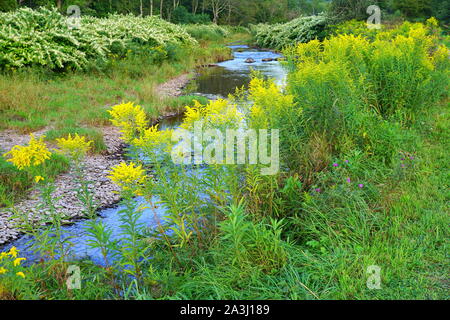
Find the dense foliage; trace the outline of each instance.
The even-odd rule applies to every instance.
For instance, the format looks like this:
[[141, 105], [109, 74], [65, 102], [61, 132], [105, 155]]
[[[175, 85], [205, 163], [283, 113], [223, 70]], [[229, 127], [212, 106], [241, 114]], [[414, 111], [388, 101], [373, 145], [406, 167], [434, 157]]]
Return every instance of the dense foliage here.
[[300, 16], [315, 15], [323, 12], [328, 14], [330, 18], [336, 21], [343, 21], [352, 19], [367, 20], [366, 8], [370, 5], [378, 5], [382, 10], [383, 20], [390, 17], [424, 21], [431, 16], [437, 17], [446, 26], [450, 21], [450, 0], [299, 0], [260, 0], [256, 1], [244, 0], [178, 0], [174, 1], [164, 0], [129, 0], [125, 1], [117, 0], [30, 0], [24, 1], [20, 0], [1, 0], [0, 5], [0, 11], [10, 11], [22, 6], [36, 8], [40, 6], [56, 7], [64, 14], [69, 5], [79, 5], [82, 15], [90, 15], [98, 17], [106, 17], [110, 14], [115, 13], [141, 15], [157, 15], [171, 22], [180, 24], [205, 23], [213, 21], [221, 24], [244, 25], [263, 23], [276, 23], [285, 22]]
[[[446, 173], [442, 168], [448, 163], [448, 109], [438, 103], [443, 98], [448, 98], [449, 70], [448, 48], [440, 43], [438, 22], [431, 18], [426, 24], [406, 23], [393, 30], [383, 30], [371, 37], [358, 35], [359, 31], [293, 45], [285, 50], [289, 72], [286, 89], [257, 76], [250, 82], [247, 100], [243, 91], [239, 89], [233, 97], [188, 106], [180, 129], [192, 129], [197, 121], [218, 135], [228, 129], [280, 129], [280, 171], [273, 175], [261, 175], [262, 164], [223, 165], [219, 158], [205, 166], [172, 161], [175, 154], [189, 160], [192, 155], [171, 139], [175, 129], [158, 130], [157, 126], [150, 126], [144, 109], [133, 103], [123, 103], [113, 106], [110, 111], [112, 123], [119, 128], [131, 154], [142, 156], [111, 168], [110, 177], [121, 189], [123, 204], [120, 214], [121, 228], [120, 241], [115, 240], [100, 219], [93, 217], [86, 231], [92, 239], [91, 246], [100, 250], [104, 259], [104, 267], [81, 261], [83, 290], [65, 290], [67, 262], [61, 250], [60, 235], [61, 217], [54, 211], [51, 216], [55, 223], [39, 231], [24, 218], [23, 228], [36, 236], [35, 248], [50, 259], [27, 268], [14, 248], [3, 254], [0, 298], [137, 299], [415, 299], [446, 298], [448, 289], [443, 275], [446, 271], [448, 228]], [[371, 290], [367, 284], [367, 267], [374, 265], [382, 269], [382, 290]], [[70, 156], [89, 147], [89, 142], [68, 137], [59, 147], [71, 150]], [[153, 212], [157, 226], [150, 231], [139, 220], [145, 207]], [[19, 147], [6, 161], [16, 164], [31, 156]], [[213, 145], [210, 138], [196, 142], [206, 148]], [[51, 207], [53, 199], [47, 196], [43, 203]], [[149, 161], [152, 168], [152, 174], [143, 169]], [[52, 188], [46, 181], [41, 183], [42, 188]], [[137, 201], [135, 195], [142, 196], [143, 204]], [[219, 149], [209, 150], [216, 157]], [[70, 246], [70, 239], [63, 244]]]
[[90, 61], [108, 59], [112, 53], [119, 56], [125, 54], [136, 46], [146, 46], [152, 50], [162, 50], [170, 44], [191, 45], [196, 42], [183, 28], [165, 21], [157, 17], [148, 17], [142, 18], [133, 16], [113, 15], [107, 18], [83, 17], [79, 23], [79, 27], [73, 27], [72, 22], [54, 10], [42, 8], [35, 10], [24, 8], [13, 12], [0, 14], [0, 68], [20, 68], [26, 66], [44, 66], [54, 69], [70, 68], [77, 69], [85, 68]]
[[336, 21], [344, 21], [353, 19], [362, 20], [366, 20], [368, 16], [366, 10], [371, 5], [376, 5], [381, 8], [382, 16], [382, 20], [393, 18], [405, 18], [409, 20], [418, 20], [423, 22], [428, 18], [433, 16], [438, 18], [448, 29], [448, 24], [450, 21], [450, 0], [333, 0], [330, 5], [328, 12], [329, 16]]
[[317, 16], [301, 17], [293, 20], [287, 23], [270, 25], [266, 24], [262, 24], [256, 25], [251, 28], [255, 40], [258, 45], [262, 47], [279, 49], [293, 44], [294, 43], [303, 43], [315, 39], [323, 39], [326, 35], [327, 18], [322, 15]]
[[327, 7], [329, 0], [280, 0], [276, 1], [270, 0], [260, 0], [256, 1], [244, 0], [178, 0], [174, 1], [168, 0], [129, 0], [125, 1], [119, 0], [30, 0], [24, 1], [8, 0], [1, 0], [0, 5], [0, 11], [14, 10], [17, 6], [26, 6], [34, 8], [41, 6], [56, 7], [64, 14], [70, 5], [76, 5], [80, 7], [82, 15], [90, 15], [100, 17], [106, 17], [112, 13], [131, 14], [144, 16], [149, 15], [157, 15], [171, 22], [184, 24], [213, 22], [237, 25], [246, 25], [250, 23], [279, 22], [288, 20], [299, 15], [315, 14], [324, 11]]

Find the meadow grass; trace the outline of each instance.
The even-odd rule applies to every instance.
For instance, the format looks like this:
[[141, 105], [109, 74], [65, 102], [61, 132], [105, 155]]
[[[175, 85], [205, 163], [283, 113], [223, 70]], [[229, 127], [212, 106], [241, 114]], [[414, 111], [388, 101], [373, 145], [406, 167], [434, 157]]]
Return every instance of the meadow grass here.
[[[369, 159], [347, 157], [356, 167], [351, 169], [367, 186], [363, 192], [356, 186], [351, 189], [338, 187], [326, 194], [318, 195], [304, 202], [301, 215], [295, 216], [282, 222], [283, 233], [280, 244], [287, 260], [270, 272], [270, 261], [284, 261], [280, 257], [266, 258], [263, 266], [251, 260], [248, 249], [265, 248], [261, 241], [251, 237], [243, 211], [236, 214], [239, 219], [234, 225], [232, 219], [225, 222], [228, 226], [222, 230], [223, 239], [218, 238], [207, 251], [196, 257], [187, 270], [181, 270], [174, 266], [168, 254], [156, 251], [152, 266], [156, 271], [151, 276], [158, 284], [131, 291], [129, 298], [196, 299], [448, 299], [448, 283], [446, 275], [448, 271], [447, 251], [448, 231], [448, 173], [449, 121], [448, 100], [431, 107], [418, 121], [416, 125], [402, 133], [409, 136], [411, 142], [402, 146], [419, 154], [406, 173], [401, 166], [401, 154], [394, 168], [380, 167], [378, 162]], [[376, 265], [381, 267], [381, 289], [377, 290], [367, 288], [367, 266]], [[272, 243], [278, 238], [262, 227], [261, 236], [273, 240], [268, 247], [272, 255], [277, 254]], [[235, 249], [236, 244], [243, 246], [244, 251]], [[261, 228], [256, 224], [250, 224], [252, 228]], [[231, 235], [239, 240], [233, 242]], [[233, 224], [237, 229], [229, 229]]]
[[187, 98], [160, 97], [155, 90], [156, 86], [171, 78], [187, 72], [191, 73], [196, 66], [205, 65], [228, 59], [230, 55], [229, 49], [223, 46], [221, 42], [208, 42], [202, 41], [197, 47], [187, 48], [174, 48], [168, 60], [155, 64], [153, 57], [137, 53], [122, 60], [114, 60], [107, 66], [100, 70], [93, 69], [88, 72], [77, 72], [65, 74], [59, 74], [33, 69], [0, 75], [0, 129], [12, 128], [24, 133], [32, 132], [50, 125], [57, 127], [98, 126], [109, 124], [108, 115], [106, 111], [110, 106], [125, 101], [134, 101], [142, 106], [150, 116], [156, 118], [165, 112], [172, 111], [184, 106]]
[[[432, 106], [418, 117], [417, 123], [401, 132], [406, 138], [403, 150], [414, 150], [414, 159], [409, 161], [406, 170], [401, 166], [403, 154], [399, 154], [392, 167], [381, 166], [378, 161], [360, 154], [348, 155], [348, 167], [331, 170], [322, 178], [336, 187], [302, 201], [302, 213], [280, 221], [278, 228], [267, 221], [253, 222], [240, 206], [230, 208], [226, 214], [227, 218], [219, 226], [219, 232], [207, 248], [200, 251], [193, 257], [185, 250], [177, 249], [178, 258], [185, 262], [180, 265], [176, 263], [166, 247], [156, 242], [152, 248], [153, 259], [144, 263], [143, 269], [148, 268], [143, 284], [124, 285], [119, 278], [112, 281], [111, 274], [87, 261], [78, 263], [83, 271], [83, 290], [67, 291], [64, 287], [64, 271], [67, 265], [56, 262], [34, 265], [29, 269], [30, 281], [34, 287], [34, 294], [40, 293], [39, 298], [86, 299], [120, 298], [133, 299], [448, 299], [447, 263], [448, 217], [447, 206], [449, 199], [448, 186], [449, 110], [449, 101], [445, 100]], [[367, 269], [371, 265], [381, 266], [381, 290], [369, 290], [366, 283], [368, 278]], [[344, 185], [347, 174], [365, 184], [364, 190]]]
[[[347, 35], [298, 45], [286, 52], [290, 70], [287, 89], [283, 90], [270, 81], [255, 77], [250, 84], [247, 104], [242, 104], [249, 128], [279, 128], [281, 172], [273, 176], [262, 176], [257, 165], [240, 167], [206, 166], [202, 168], [207, 174], [189, 175], [185, 168], [167, 161], [170, 131], [154, 131], [136, 123], [143, 110], [135, 106], [123, 120], [119, 111], [114, 119], [118, 123], [129, 118], [127, 141], [147, 158], [155, 160], [151, 179], [141, 167], [125, 163], [110, 174], [122, 187], [124, 210], [120, 211], [124, 241], [112, 242], [100, 223], [92, 234], [98, 245], [119, 256], [117, 264], [104, 268], [85, 260], [76, 263], [83, 271], [82, 290], [67, 290], [65, 284], [68, 263], [61, 259], [38, 263], [24, 269], [28, 277], [21, 279], [10, 273], [0, 283], [0, 297], [11, 299], [373, 299], [448, 299], [448, 170], [449, 154], [448, 49], [441, 46], [436, 35], [425, 24], [406, 25], [400, 36], [395, 29], [373, 40]], [[206, 125], [235, 126], [240, 114], [225, 101], [217, 101], [189, 109], [182, 126], [187, 127], [202, 116]], [[156, 230], [142, 231], [136, 223], [140, 213], [132, 197], [142, 194], [153, 208], [152, 198], [157, 195], [166, 210], [167, 228], [173, 232], [168, 236], [160, 224]], [[370, 265], [380, 267], [380, 289], [371, 289], [368, 285]], [[239, 92], [232, 102], [239, 102]], [[148, 115], [150, 107], [142, 104]], [[211, 197], [204, 200], [202, 192]], [[400, 91], [393, 92], [392, 85]]]
[[[25, 171], [18, 170], [14, 165], [6, 161], [5, 157], [0, 157], [0, 207], [8, 207], [13, 205], [26, 196], [33, 184], [33, 178], [35, 178]], [[54, 153], [53, 153], [51, 157], [42, 168], [42, 175], [48, 179], [52, 180], [60, 174], [67, 171], [69, 168], [69, 161], [64, 156]]]
[[[448, 199], [448, 173], [444, 169], [449, 160], [448, 153], [448, 101], [443, 105], [433, 106], [417, 125], [410, 129], [406, 134], [411, 135], [415, 143], [402, 146], [406, 149], [415, 149], [420, 156], [414, 159], [415, 165], [406, 169], [410, 172], [400, 174], [400, 159], [394, 169], [382, 168], [373, 164], [367, 163], [362, 171], [367, 184], [372, 184], [377, 190], [377, 195], [362, 194], [356, 197], [353, 193], [336, 190], [332, 196], [307, 206], [303, 217], [297, 217], [295, 222], [300, 242], [306, 245], [299, 256], [299, 263], [305, 265], [301, 269], [311, 277], [307, 284], [314, 289], [321, 298], [328, 299], [444, 299], [448, 298], [446, 291], [448, 285], [445, 280], [448, 269], [446, 258], [448, 234], [448, 214], [447, 209]], [[377, 265], [381, 267], [382, 290], [369, 290], [366, 285], [367, 276], [366, 269], [370, 265]], [[308, 246], [307, 239], [316, 239], [313, 246]]]
[[[183, 73], [191, 73], [196, 67], [228, 59], [231, 51], [222, 44], [234, 40], [237, 35], [231, 34], [229, 38], [212, 41], [201, 40], [196, 47], [184, 47], [172, 46], [162, 61], [156, 61], [154, 56], [137, 47], [134, 52], [123, 59], [112, 59], [105, 65], [92, 67], [86, 71], [69, 72], [62, 74], [39, 68], [31, 68], [0, 74], [0, 130], [13, 129], [23, 134], [27, 134], [47, 127], [46, 141], [53, 142], [58, 138], [77, 133], [85, 136], [94, 143], [91, 152], [102, 153], [107, 150], [100, 127], [110, 124], [108, 110], [110, 106], [125, 101], [135, 101], [142, 105], [150, 119], [156, 119], [162, 115], [180, 111], [187, 105], [192, 105], [194, 100], [205, 100], [200, 97], [189, 95], [177, 97], [160, 96], [156, 90], [156, 86]], [[16, 201], [25, 195], [32, 183], [32, 178], [16, 169], [1, 156], [1, 180], [0, 189], [1, 205], [11, 206]], [[67, 169], [66, 165], [61, 167], [56, 166], [50, 176], [55, 176]], [[55, 163], [61, 162], [59, 157]]]

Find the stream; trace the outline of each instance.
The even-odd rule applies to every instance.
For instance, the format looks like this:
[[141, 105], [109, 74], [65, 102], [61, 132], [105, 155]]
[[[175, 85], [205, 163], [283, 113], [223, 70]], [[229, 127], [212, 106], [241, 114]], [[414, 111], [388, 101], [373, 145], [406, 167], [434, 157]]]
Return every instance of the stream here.
[[[269, 51], [257, 49], [242, 45], [234, 45], [229, 47], [233, 50], [233, 59], [219, 63], [215, 66], [203, 69], [197, 77], [189, 84], [185, 90], [187, 94], [203, 96], [209, 99], [225, 98], [231, 93], [235, 92], [236, 87], [248, 86], [251, 79], [252, 69], [257, 71], [266, 77], [274, 79], [277, 84], [284, 85], [287, 72], [276, 59], [282, 55]], [[71, 244], [68, 260], [90, 259], [94, 264], [105, 265], [100, 249], [93, 248], [89, 245], [90, 237], [86, 231], [89, 220], [79, 220], [70, 225], [62, 226], [62, 238], [70, 240]], [[119, 213], [123, 208], [122, 204], [115, 207], [99, 210], [99, 218], [112, 234], [112, 240], [120, 240], [122, 236], [120, 225]], [[30, 248], [34, 238], [28, 235], [24, 236], [0, 248], [0, 252], [8, 250], [14, 245], [20, 252], [20, 256], [27, 259], [25, 265], [40, 261], [41, 257]], [[138, 222], [150, 228], [156, 228], [155, 213], [150, 209], [145, 209]], [[181, 123], [183, 115], [165, 119], [160, 124], [160, 129], [177, 128]], [[157, 216], [163, 220], [165, 209], [159, 206], [156, 210]], [[139, 197], [135, 199], [140, 204], [145, 202], [143, 198]], [[249, 58], [254, 59], [253, 63], [245, 62]], [[274, 59], [271, 61], [263, 61], [263, 59]]]

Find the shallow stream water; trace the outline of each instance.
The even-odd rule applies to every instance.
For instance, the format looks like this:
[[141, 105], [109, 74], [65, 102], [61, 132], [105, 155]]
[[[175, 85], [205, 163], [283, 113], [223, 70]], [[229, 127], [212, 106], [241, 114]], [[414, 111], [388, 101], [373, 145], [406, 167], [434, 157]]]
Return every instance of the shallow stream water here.
[[[252, 70], [258, 71], [266, 77], [274, 79], [276, 83], [283, 85], [286, 78], [286, 71], [276, 59], [282, 56], [274, 52], [252, 48], [244, 45], [229, 46], [233, 51], [233, 59], [202, 70], [198, 77], [189, 84], [186, 90], [188, 94], [205, 96], [210, 99], [225, 98], [231, 93], [235, 92], [236, 87], [247, 87], [251, 79]], [[70, 237], [71, 244], [69, 259], [73, 260], [88, 259], [97, 264], [105, 265], [100, 249], [91, 248], [89, 244], [90, 238], [86, 231], [89, 220], [79, 220], [70, 225], [62, 227], [64, 239]], [[120, 216], [119, 212], [124, 208], [121, 204], [113, 208], [104, 209], [99, 212], [99, 217], [112, 234], [112, 239], [117, 240], [121, 239]], [[8, 249], [14, 245], [20, 252], [20, 257], [27, 257], [27, 264], [39, 261], [41, 258], [31, 250], [32, 236], [24, 236], [0, 248], [0, 252]], [[149, 209], [144, 210], [139, 222], [149, 228], [156, 228], [158, 218], [163, 219], [165, 212], [164, 208], [160, 207], [154, 211]], [[179, 127], [183, 115], [161, 120], [160, 129]], [[144, 203], [144, 198], [136, 198], [138, 203]], [[249, 58], [253, 59], [254, 63], [245, 62]], [[263, 61], [263, 59], [275, 59], [272, 61]]]

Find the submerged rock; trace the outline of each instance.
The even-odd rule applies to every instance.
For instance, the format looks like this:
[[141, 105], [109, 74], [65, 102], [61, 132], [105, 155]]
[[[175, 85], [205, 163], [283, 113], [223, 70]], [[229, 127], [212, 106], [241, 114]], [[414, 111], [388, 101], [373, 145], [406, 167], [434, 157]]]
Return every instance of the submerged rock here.
[[253, 63], [256, 61], [252, 58], [247, 58], [245, 61], [245, 63]]

